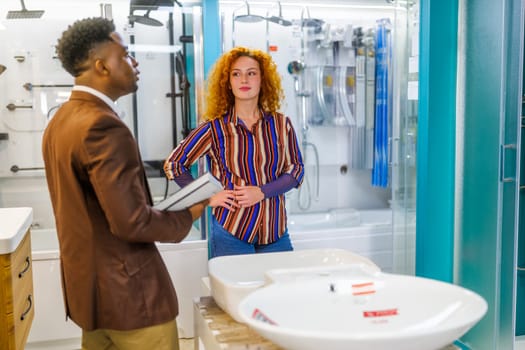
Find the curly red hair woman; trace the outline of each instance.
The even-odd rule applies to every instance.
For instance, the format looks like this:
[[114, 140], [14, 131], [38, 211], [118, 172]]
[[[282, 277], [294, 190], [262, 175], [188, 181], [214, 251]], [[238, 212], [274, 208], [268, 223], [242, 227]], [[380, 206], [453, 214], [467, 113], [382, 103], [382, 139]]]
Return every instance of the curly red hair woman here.
[[284, 93], [281, 84], [281, 77], [277, 70], [277, 66], [270, 55], [260, 50], [243, 47], [235, 47], [223, 55], [216, 61], [209, 74], [207, 82], [207, 87], [206, 108], [203, 117], [204, 120], [211, 120], [223, 116], [235, 103], [235, 97], [230, 86], [230, 74], [232, 65], [239, 57], [246, 56], [252, 58], [258, 62], [261, 73], [261, 83], [258, 104], [263, 110], [272, 114], [277, 113], [281, 106], [281, 102], [284, 97]]
[[287, 229], [284, 193], [300, 185], [304, 175], [304, 167], [294, 129], [289, 118], [278, 112], [283, 96], [280, 77], [277, 68], [270, 55], [260, 50], [236, 47], [219, 58], [212, 70], [208, 80], [207, 106], [202, 123], [181, 142], [166, 160], [164, 169], [168, 178], [176, 181], [181, 187], [193, 180], [188, 170], [193, 163], [203, 156], [207, 158], [210, 172], [223, 183], [224, 190], [211, 197], [209, 205], [213, 208], [212, 226], [209, 237], [210, 257], [225, 255], [293, 250]]

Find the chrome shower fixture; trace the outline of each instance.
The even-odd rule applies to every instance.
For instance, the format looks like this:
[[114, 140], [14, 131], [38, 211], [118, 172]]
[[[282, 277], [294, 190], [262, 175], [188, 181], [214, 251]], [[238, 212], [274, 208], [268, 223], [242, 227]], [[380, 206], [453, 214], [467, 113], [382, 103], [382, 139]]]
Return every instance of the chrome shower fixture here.
[[292, 61], [288, 64], [287, 69], [290, 74], [295, 77], [299, 75], [303, 72], [305, 68], [305, 65], [302, 61], [298, 60], [294, 60], [296, 61]]
[[132, 14], [128, 16], [128, 18], [131, 24], [135, 23], [139, 23], [144, 25], [153, 26], [163, 26], [163, 23], [156, 19], [150, 17], [149, 14], [151, 10], [149, 8], [143, 16], [141, 16]]
[[0, 66], [0, 76], [4, 71], [5, 73], [6, 68], [7, 70], [6, 66], [2, 65], [1, 63]]
[[283, 26], [290, 26], [292, 25], [292, 21], [284, 19], [282, 16], [282, 7], [280, 1], [277, 1], [278, 8], [279, 12], [278, 11], [278, 16], [268, 16], [268, 13], [266, 20]]
[[70, 84], [33, 84], [28, 82], [23, 85], [24, 89], [28, 90], [26, 91], [31, 91], [35, 88], [69, 88], [74, 86]]
[[[320, 33], [322, 29], [322, 27], [325, 22], [321, 19], [311, 18], [309, 8], [304, 6], [301, 12], [301, 27], [305, 27], [314, 28], [314, 33]], [[306, 13], [306, 18], [305, 15], [305, 11]]]
[[[235, 23], [238, 22], [249, 23], [253, 23], [260, 22], [266, 20], [266, 18], [262, 16], [258, 15], [252, 15], [250, 11], [250, 7], [249, 6], [248, 1], [244, 1], [244, 5], [238, 8], [233, 10], [232, 15], [232, 47], [236, 47], [236, 36]], [[246, 7], [246, 14], [240, 15], [236, 15], [236, 11], [245, 7]]]
[[244, 1], [246, 9], [247, 9], [247, 13], [243, 15], [234, 16], [233, 19], [234, 23], [236, 21], [240, 22], [249, 23], [254, 23], [259, 22], [264, 20], [266, 19], [262, 16], [258, 15], [254, 15], [250, 13], [250, 8], [248, 2], [249, 1]]
[[10, 103], [5, 107], [10, 111], [15, 111], [17, 109], [31, 109], [34, 107], [31, 105], [15, 105], [14, 103]]
[[[287, 66], [288, 73], [291, 74], [294, 80], [294, 88], [296, 96], [300, 98], [300, 106], [299, 113], [301, 118], [302, 142], [303, 161], [306, 165], [307, 149], [309, 146], [314, 153], [315, 159], [315, 163], [314, 163], [316, 175], [316, 193], [315, 200], [319, 201], [320, 185], [319, 154], [316, 145], [313, 143], [308, 141], [308, 136], [309, 124], [307, 118], [307, 100], [310, 96], [309, 92], [300, 87], [299, 77], [304, 73], [306, 66], [302, 60], [295, 60], [290, 62]], [[305, 185], [300, 188], [298, 196], [298, 200], [299, 208], [303, 210], [309, 209], [311, 205], [311, 196], [309, 178], [307, 175], [305, 178]], [[301, 199], [304, 195], [305, 190], [307, 191], [306, 204], [301, 204]]]
[[303, 61], [299, 60], [294, 60], [289, 63], [287, 67], [288, 73], [291, 74], [294, 80], [294, 89], [297, 96], [305, 97], [308, 95], [303, 92], [301, 92], [301, 90], [299, 86], [299, 77], [304, 71], [306, 67]]
[[20, 10], [12, 10], [8, 11], [6, 18], [9, 19], [35, 19], [40, 18], [44, 14], [44, 10], [27, 10], [25, 6], [24, 0], [20, 0], [21, 5], [22, 9]]

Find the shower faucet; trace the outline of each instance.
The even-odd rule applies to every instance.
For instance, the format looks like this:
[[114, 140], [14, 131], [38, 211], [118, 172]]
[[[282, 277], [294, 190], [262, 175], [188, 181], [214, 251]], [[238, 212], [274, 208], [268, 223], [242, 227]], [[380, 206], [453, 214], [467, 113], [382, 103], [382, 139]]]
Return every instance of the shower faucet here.
[[299, 76], [304, 72], [305, 66], [304, 62], [300, 60], [294, 60], [289, 63], [287, 67], [288, 72], [291, 74], [294, 80], [294, 86], [295, 92], [297, 96], [306, 96], [301, 90], [299, 87]]

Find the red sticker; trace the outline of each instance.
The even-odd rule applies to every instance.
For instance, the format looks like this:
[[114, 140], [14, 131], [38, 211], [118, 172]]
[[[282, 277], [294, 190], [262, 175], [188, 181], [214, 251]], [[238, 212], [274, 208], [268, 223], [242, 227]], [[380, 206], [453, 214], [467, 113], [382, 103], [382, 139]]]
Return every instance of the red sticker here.
[[265, 315], [260, 309], [256, 308], [255, 308], [252, 313], [252, 318], [272, 325], [277, 325], [276, 322], [275, 322]]
[[372, 282], [364, 282], [366, 283], [352, 284], [352, 294], [355, 295], [362, 295], [371, 294], [375, 293], [374, 283]]
[[394, 316], [398, 315], [398, 311], [397, 308], [395, 309], [376, 310], [372, 311], [363, 311], [363, 317], [367, 318], [370, 317], [377, 317]]

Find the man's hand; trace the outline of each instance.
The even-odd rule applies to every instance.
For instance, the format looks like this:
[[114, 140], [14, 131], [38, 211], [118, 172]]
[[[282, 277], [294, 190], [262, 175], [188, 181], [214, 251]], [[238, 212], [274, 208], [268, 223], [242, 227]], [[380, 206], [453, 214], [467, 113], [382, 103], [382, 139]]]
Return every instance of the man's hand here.
[[209, 203], [209, 199], [206, 199], [206, 200], [199, 202], [189, 207], [188, 210], [190, 211], [192, 218], [193, 222], [194, 221], [199, 218], [203, 214], [204, 210]]

